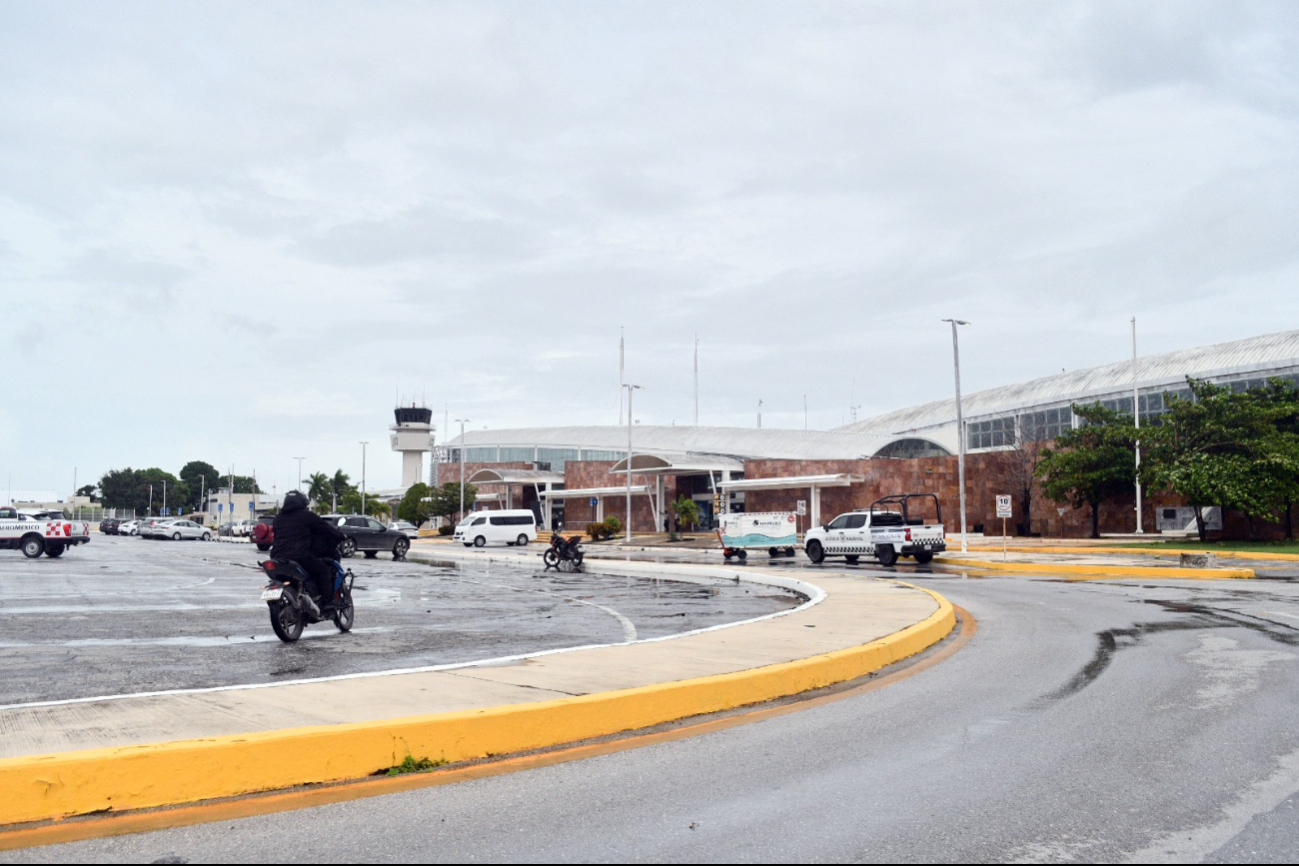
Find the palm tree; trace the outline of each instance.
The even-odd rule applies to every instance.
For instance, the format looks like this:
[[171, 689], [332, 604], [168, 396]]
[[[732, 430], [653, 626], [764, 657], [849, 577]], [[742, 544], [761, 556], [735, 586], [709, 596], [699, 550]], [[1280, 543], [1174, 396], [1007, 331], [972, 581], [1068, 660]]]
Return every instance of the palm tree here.
[[322, 502], [332, 494], [333, 490], [331, 479], [325, 473], [317, 472], [308, 477], [309, 487], [307, 493], [308, 497], [314, 502]]

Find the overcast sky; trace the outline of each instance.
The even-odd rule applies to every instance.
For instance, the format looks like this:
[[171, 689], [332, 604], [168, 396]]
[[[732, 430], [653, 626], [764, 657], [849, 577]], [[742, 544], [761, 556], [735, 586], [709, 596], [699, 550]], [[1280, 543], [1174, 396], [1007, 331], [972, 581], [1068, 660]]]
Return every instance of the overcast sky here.
[[762, 398], [765, 426], [803, 427], [803, 395], [820, 429], [879, 413], [951, 394], [950, 315], [973, 321], [962, 333], [963, 388], [969, 391], [1118, 360], [1130, 354], [1129, 317], [1137, 315], [1145, 354], [1299, 327], [1299, 44], [1299, 5], [1292, 3], [488, 3], [66, 3], [5, 1], [0, 18], [0, 485], [65, 492], [111, 468], [157, 466], [174, 472], [192, 458], [251, 473], [282, 493], [297, 469], [360, 472], [360, 440], [370, 440], [369, 486], [397, 486], [401, 459], [388, 450], [386, 429], [398, 393], [488, 428], [617, 422], [619, 326], [626, 326], [629, 379], [647, 386], [635, 403], [641, 423], [690, 423], [693, 337], [701, 340], [701, 423], [751, 426]]

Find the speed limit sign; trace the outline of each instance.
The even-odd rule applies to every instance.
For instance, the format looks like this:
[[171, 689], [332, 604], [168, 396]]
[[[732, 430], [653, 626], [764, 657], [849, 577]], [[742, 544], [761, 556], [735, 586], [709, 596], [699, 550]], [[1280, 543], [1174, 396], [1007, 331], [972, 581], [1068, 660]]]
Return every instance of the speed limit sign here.
[[999, 518], [1008, 518], [1012, 517], [1012, 507], [1011, 503], [1012, 497], [1009, 495], [996, 495], [996, 516]]

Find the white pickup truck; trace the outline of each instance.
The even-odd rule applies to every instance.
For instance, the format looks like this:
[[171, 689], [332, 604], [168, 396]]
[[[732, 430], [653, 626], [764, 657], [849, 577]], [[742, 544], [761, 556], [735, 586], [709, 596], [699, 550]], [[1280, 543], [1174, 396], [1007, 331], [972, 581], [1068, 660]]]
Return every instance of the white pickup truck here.
[[[805, 536], [804, 549], [812, 563], [819, 563], [829, 556], [843, 556], [848, 563], [856, 564], [862, 555], [873, 556], [884, 566], [893, 566], [899, 557], [910, 556], [922, 564], [930, 562], [935, 554], [946, 550], [945, 531], [941, 521], [941, 508], [934, 494], [904, 494], [878, 499], [870, 508], [841, 515], [826, 525], [808, 530]], [[932, 499], [938, 523], [925, 525], [924, 519], [911, 517], [911, 501], [918, 499]]]
[[44, 554], [52, 558], [60, 557], [67, 548], [90, 542], [90, 524], [86, 522], [76, 522], [65, 520], [39, 520], [21, 513], [10, 507], [2, 507], [0, 511], [0, 549], [18, 549], [29, 558], [37, 558]]

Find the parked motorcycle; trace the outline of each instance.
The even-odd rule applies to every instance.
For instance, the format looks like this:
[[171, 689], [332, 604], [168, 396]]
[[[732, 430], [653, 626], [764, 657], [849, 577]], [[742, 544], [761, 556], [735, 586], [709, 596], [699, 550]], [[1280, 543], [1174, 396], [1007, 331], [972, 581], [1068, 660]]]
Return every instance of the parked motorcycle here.
[[566, 572], [572, 572], [580, 570], [584, 555], [580, 545], [581, 536], [573, 536], [567, 539], [557, 532], [552, 535], [549, 546], [543, 554], [543, 561], [547, 569], [554, 568]]
[[[277, 637], [288, 644], [298, 640], [307, 625], [322, 622], [326, 617], [307, 588], [312, 582], [305, 570], [293, 560], [275, 559], [259, 563], [270, 582], [264, 588], [260, 598], [268, 604], [271, 623]], [[335, 561], [330, 561], [335, 573], [334, 586], [334, 610], [329, 616], [340, 632], [350, 632], [354, 621], [354, 607], [352, 597], [353, 574]]]

